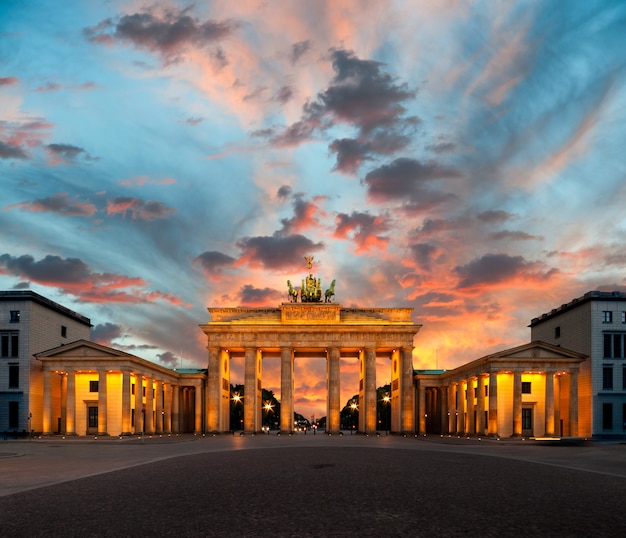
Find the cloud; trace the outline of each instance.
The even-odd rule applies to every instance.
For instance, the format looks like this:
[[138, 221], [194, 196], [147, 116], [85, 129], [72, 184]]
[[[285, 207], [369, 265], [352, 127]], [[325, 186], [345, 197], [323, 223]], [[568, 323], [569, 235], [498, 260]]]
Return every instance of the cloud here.
[[48, 144], [46, 147], [52, 165], [65, 164], [72, 163], [76, 161], [78, 157], [82, 157], [86, 160], [92, 161], [97, 159], [93, 157], [82, 148], [68, 144]]
[[32, 255], [23, 255], [15, 258], [7, 253], [0, 255], [0, 274], [13, 275], [39, 284], [58, 288], [64, 293], [74, 295], [82, 301], [100, 303], [150, 303], [158, 300], [162, 300], [176, 306], [189, 306], [182, 302], [176, 295], [157, 291], [146, 291], [147, 284], [141, 277], [130, 277], [114, 273], [95, 273], [79, 258], [62, 258], [58, 256], [48, 255], [37, 262]]
[[211, 280], [219, 280], [224, 269], [231, 268], [236, 260], [232, 257], [217, 251], [207, 251], [194, 258], [193, 263], [200, 266], [201, 269], [205, 276]]
[[44, 85], [38, 87], [33, 91], [38, 92], [47, 92], [58, 91], [66, 89], [75, 90], [91, 90], [96, 88], [96, 84], [91, 81], [82, 84], [74, 85], [62, 85], [58, 83], [52, 82], [48, 82]]
[[527, 261], [521, 256], [510, 256], [506, 254], [488, 254], [476, 259], [465, 265], [456, 267], [452, 270], [460, 277], [458, 288], [462, 289], [485, 285], [494, 285], [512, 283], [517, 280], [538, 283], [547, 281], [557, 271], [553, 269], [545, 271], [541, 263]]
[[24, 150], [20, 147], [12, 144], [8, 144], [0, 140], [0, 158], [5, 159], [27, 159], [28, 157]]
[[290, 58], [292, 64], [296, 64], [300, 58], [304, 56], [311, 48], [311, 44], [310, 40], [306, 40], [295, 43], [291, 46], [291, 51]]
[[262, 289], [256, 288], [252, 285], [244, 285], [237, 294], [243, 306], [265, 306], [269, 304], [278, 302], [282, 299], [284, 299], [285, 294], [274, 289], [266, 288], [268, 287]]
[[[215, 45], [232, 34], [238, 26], [236, 22], [228, 21], [200, 20], [187, 14], [190, 9], [180, 10], [171, 9], [156, 13], [150, 10], [144, 12], [121, 16], [117, 20], [107, 19], [92, 27], [84, 28], [83, 36], [91, 42], [110, 45], [118, 41], [130, 43], [137, 48], [159, 54], [164, 60], [166, 64], [178, 60], [189, 48], [205, 48], [210, 45]], [[213, 51], [213, 56], [223, 62], [223, 51], [218, 48]]]
[[321, 210], [317, 202], [325, 197], [317, 197], [312, 200], [305, 200], [301, 194], [293, 195], [293, 202], [294, 216], [289, 219], [285, 218], [280, 220], [283, 227], [280, 233], [284, 235], [288, 235], [306, 230], [306, 229], [319, 226], [318, 213], [322, 218], [326, 214]]
[[237, 245], [242, 251], [242, 255], [235, 265], [247, 265], [252, 268], [263, 268], [271, 270], [283, 270], [301, 267], [303, 256], [325, 249], [323, 242], [315, 243], [303, 235], [297, 234], [284, 236], [277, 232], [272, 236], [245, 237], [238, 241]]
[[179, 365], [180, 359], [170, 351], [165, 351], [167, 352], [161, 353], [156, 355], [160, 363], [166, 366], [172, 368], [174, 368]]
[[74, 199], [70, 199], [67, 193], [59, 193], [51, 197], [36, 199], [30, 202], [24, 202], [4, 207], [5, 210], [16, 208], [32, 212], [50, 212], [65, 216], [75, 217], [73, 216], [90, 217], [97, 213], [97, 209], [95, 205], [90, 203], [80, 202]]
[[435, 256], [439, 253], [439, 249], [435, 245], [424, 243], [418, 243], [410, 247], [410, 249], [416, 262], [421, 269], [428, 272], [432, 269], [432, 265], [435, 260]]
[[278, 147], [296, 146], [313, 139], [317, 132], [323, 132], [337, 124], [349, 125], [357, 129], [358, 137], [334, 140], [329, 146], [330, 151], [337, 154], [336, 170], [354, 175], [363, 161], [370, 159], [374, 155], [388, 155], [407, 146], [411, 139], [404, 132], [414, 129], [421, 121], [414, 116], [404, 117], [407, 109], [403, 103], [415, 97], [416, 91], [381, 69], [384, 64], [370, 60], [363, 60], [355, 56], [353, 52], [341, 49], [331, 49], [330, 56], [335, 75], [326, 89], [318, 93], [315, 100], [304, 104], [301, 118], [277, 134], [267, 132], [271, 144]]
[[277, 194], [277, 198], [281, 200], [284, 200], [290, 197], [292, 193], [292, 187], [288, 185], [283, 185], [278, 189]]
[[544, 238], [541, 236], [533, 235], [526, 232], [521, 231], [517, 231], [503, 230], [504, 231], [495, 232], [488, 235], [489, 239], [494, 240], [516, 241], [539, 240]]
[[5, 86], [17, 84], [19, 81], [19, 79], [15, 77], [0, 77], [0, 87]]
[[489, 223], [502, 223], [507, 221], [513, 218], [512, 214], [502, 210], [488, 210], [483, 212], [482, 212], [477, 215], [478, 219], [484, 222]]
[[160, 201], [152, 200], [144, 200], [134, 197], [117, 197], [107, 202], [107, 214], [112, 215], [121, 214], [124, 218], [129, 211], [132, 219], [151, 221], [167, 217], [177, 211], [167, 206]]
[[91, 340], [102, 345], [110, 346], [113, 340], [122, 336], [122, 327], [117, 324], [106, 322], [107, 323], [95, 325], [91, 330]]
[[418, 160], [409, 158], [398, 158], [388, 164], [383, 165], [369, 172], [364, 179], [369, 197], [376, 202], [404, 201], [410, 207], [426, 207], [440, 204], [444, 201], [454, 197], [452, 193], [445, 193], [432, 190], [426, 186], [436, 180], [463, 178], [463, 174], [456, 169], [442, 165], [434, 161], [423, 163]]
[[384, 250], [391, 239], [382, 235], [391, 229], [391, 223], [388, 217], [371, 215], [367, 212], [363, 212], [353, 211], [350, 215], [343, 213], [338, 214], [335, 220], [336, 227], [333, 235], [337, 238], [342, 239], [350, 238], [357, 246], [356, 253], [363, 253], [369, 251], [372, 247]]

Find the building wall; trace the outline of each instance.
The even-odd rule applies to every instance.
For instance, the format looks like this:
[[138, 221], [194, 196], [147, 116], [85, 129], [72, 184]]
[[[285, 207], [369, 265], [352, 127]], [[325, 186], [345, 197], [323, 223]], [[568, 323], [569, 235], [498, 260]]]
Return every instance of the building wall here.
[[[51, 301], [47, 304], [42, 304], [33, 298], [38, 296], [29, 292], [21, 293], [3, 292], [4, 296], [0, 298], [0, 332], [19, 331], [19, 349], [17, 358], [0, 358], [0, 431], [27, 431], [31, 429], [38, 432], [43, 430], [42, 410], [43, 406], [43, 379], [41, 362], [34, 358], [34, 354], [81, 338], [88, 339], [90, 335], [90, 324], [87, 318], [81, 321], [64, 312], [64, 308]], [[17, 428], [9, 428], [8, 406], [10, 401], [19, 401], [19, 422]], [[9, 388], [9, 363], [17, 363], [19, 367], [19, 389]], [[19, 323], [10, 323], [10, 311], [20, 311]], [[66, 327], [66, 336], [62, 336], [62, 327]], [[29, 425], [29, 413], [32, 413], [32, 420]], [[56, 431], [56, 421], [52, 428]]]
[[[617, 435], [624, 432], [624, 403], [626, 403], [626, 389], [623, 385], [623, 369], [626, 365], [626, 359], [604, 359], [604, 331], [626, 332], [626, 323], [622, 322], [622, 312], [626, 312], [626, 298], [619, 294], [590, 292], [599, 296], [586, 300], [582, 297], [580, 306], [570, 303], [563, 308], [550, 311], [544, 321], [541, 317], [538, 324], [531, 326], [531, 340], [540, 340], [574, 350], [589, 356], [587, 360], [581, 364], [579, 379], [579, 436]], [[608, 429], [603, 427], [603, 403], [613, 403], [612, 427]], [[603, 388], [603, 369], [606, 365], [613, 368], [613, 389], [607, 390]], [[603, 311], [612, 311], [612, 320], [609, 324], [603, 321]], [[557, 335], [557, 327], [561, 335]]]

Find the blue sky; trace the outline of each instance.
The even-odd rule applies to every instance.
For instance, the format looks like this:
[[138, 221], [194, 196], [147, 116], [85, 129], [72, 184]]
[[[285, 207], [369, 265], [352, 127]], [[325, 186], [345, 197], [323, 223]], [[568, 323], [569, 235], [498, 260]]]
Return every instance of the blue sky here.
[[[205, 366], [205, 337], [197, 325], [208, 322], [207, 306], [275, 306], [286, 300], [286, 279], [299, 283], [306, 270], [304, 255], [315, 256], [314, 272], [326, 283], [337, 279], [335, 300], [346, 306], [414, 307], [414, 321], [424, 326], [415, 340], [414, 367], [449, 367], [528, 340], [530, 319], [590, 290], [625, 290], [626, 110], [626, 4], [617, 1], [575, 2], [356, 1], [206, 2], [36, 1], [4, 0], [0, 6], [0, 289], [32, 289], [93, 319], [93, 339], [168, 366]], [[298, 373], [296, 410], [319, 413], [325, 398], [325, 364], [313, 360]], [[353, 365], [344, 365], [342, 399], [356, 392]], [[277, 364], [267, 364], [267, 386], [279, 392]]]

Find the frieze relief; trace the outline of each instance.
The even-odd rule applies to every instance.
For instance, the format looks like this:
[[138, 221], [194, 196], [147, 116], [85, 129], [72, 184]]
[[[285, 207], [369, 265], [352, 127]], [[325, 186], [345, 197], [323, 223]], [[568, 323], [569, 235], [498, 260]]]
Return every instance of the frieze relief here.
[[256, 346], [261, 347], [271, 345], [272, 347], [280, 345], [305, 345], [315, 343], [321, 346], [340, 343], [358, 345], [365, 345], [371, 343], [379, 345], [390, 345], [399, 347], [408, 346], [413, 347], [413, 333], [349, 332], [312, 332], [308, 333], [280, 332], [257, 333], [241, 332], [234, 333], [230, 332], [213, 332], [208, 334], [208, 345], [227, 347], [247, 344], [254, 342]]

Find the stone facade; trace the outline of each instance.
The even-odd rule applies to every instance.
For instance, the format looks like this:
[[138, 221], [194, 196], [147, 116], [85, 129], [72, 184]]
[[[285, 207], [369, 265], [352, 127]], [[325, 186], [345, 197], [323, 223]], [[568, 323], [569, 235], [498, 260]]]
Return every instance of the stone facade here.
[[42, 364], [33, 357], [36, 353], [80, 339], [89, 339], [91, 324], [89, 319], [32, 291], [17, 291], [0, 291], [0, 432], [24, 432], [32, 430], [40, 433], [43, 429], [43, 420], [41, 411], [43, 404], [44, 385]]

